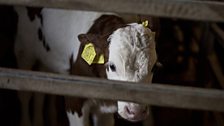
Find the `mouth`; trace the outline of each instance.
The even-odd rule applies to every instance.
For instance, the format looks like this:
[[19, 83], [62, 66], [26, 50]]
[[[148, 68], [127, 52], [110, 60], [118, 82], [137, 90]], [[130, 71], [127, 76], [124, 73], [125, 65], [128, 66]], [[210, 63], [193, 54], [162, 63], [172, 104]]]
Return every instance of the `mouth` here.
[[119, 113], [115, 113], [116, 118], [120, 121], [128, 123], [135, 124], [142, 123], [142, 122], [144, 119], [137, 120], [133, 119], [129, 119], [122, 117]]

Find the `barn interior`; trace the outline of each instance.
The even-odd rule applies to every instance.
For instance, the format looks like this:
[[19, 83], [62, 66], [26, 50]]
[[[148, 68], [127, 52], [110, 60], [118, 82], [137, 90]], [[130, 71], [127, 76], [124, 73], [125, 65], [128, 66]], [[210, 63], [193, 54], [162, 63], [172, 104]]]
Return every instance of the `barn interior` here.
[[[211, 89], [224, 89], [224, 66], [224, 56], [223, 58], [224, 50], [224, 23], [204, 21], [199, 21], [175, 18], [153, 17], [157, 19], [157, 24], [156, 28], [158, 31], [156, 44], [157, 48], [158, 60], [162, 65], [162, 67], [155, 70], [153, 79], [153, 83], [167, 84], [172, 85], [196, 87]], [[211, 111], [189, 109], [166, 107], [156, 106], [152, 106], [152, 111], [153, 125], [156, 126], [210, 126], [224, 126], [224, 113]], [[0, 67], [16, 69], [17, 66], [13, 49], [14, 45], [14, 37], [16, 33], [16, 23], [17, 17], [11, 6], [0, 5], [0, 43], [1, 41], [0, 50]], [[19, 124], [21, 111], [20, 110], [20, 104], [17, 95], [17, 91], [14, 90], [0, 89], [0, 125], [5, 126], [16, 126]], [[122, 119], [115, 114], [114, 116], [116, 120], [116, 126], [126, 125], [133, 126], [141, 126], [143, 122], [132, 123]], [[59, 120], [58, 126], [64, 126], [68, 125], [66, 120], [65, 113], [61, 110], [58, 118]], [[63, 108], [63, 103], [58, 103], [59, 107]], [[140, 16], [134, 15], [135, 19]], [[31, 102], [29, 106], [33, 106]], [[45, 103], [47, 105], [47, 98]], [[47, 121], [47, 114], [46, 119]]]

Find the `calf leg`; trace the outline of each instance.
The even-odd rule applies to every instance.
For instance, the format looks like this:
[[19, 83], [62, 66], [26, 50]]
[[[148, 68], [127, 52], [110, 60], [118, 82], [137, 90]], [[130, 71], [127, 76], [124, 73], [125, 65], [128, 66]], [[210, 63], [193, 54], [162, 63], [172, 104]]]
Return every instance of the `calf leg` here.
[[[23, 92], [19, 91], [18, 93], [18, 97], [20, 101], [21, 105], [21, 119], [20, 126], [32, 126], [30, 115], [30, 111], [29, 113], [30, 108], [29, 104], [33, 93], [31, 92]], [[25, 59], [23, 59], [24, 58], [26, 57], [21, 58], [23, 57], [21, 56], [22, 57], [18, 60], [17, 61], [18, 67], [22, 69], [30, 70], [32, 67], [32, 61], [28, 62], [30, 61], [25, 62]], [[21, 62], [19, 61], [22, 60]]]
[[31, 126], [31, 121], [29, 113], [29, 106], [30, 100], [32, 96], [32, 93], [30, 92], [18, 92], [18, 96], [21, 104], [21, 117], [20, 126]]
[[33, 119], [33, 126], [44, 126], [44, 122], [43, 118], [44, 120], [43, 116], [44, 118], [43, 112], [44, 102], [44, 98], [45, 94], [37, 93], [33, 93], [34, 99], [34, 110], [33, 114], [34, 112]]
[[48, 95], [48, 99], [47, 110], [48, 108], [47, 112], [49, 116], [48, 115], [49, 118], [48, 123], [49, 121], [49, 126], [58, 126], [60, 122], [59, 122], [57, 117], [58, 115], [57, 116], [58, 113], [57, 108], [58, 110], [57, 106], [58, 102], [57, 104], [57, 96], [53, 95]]
[[[15, 45], [15, 52], [17, 60], [17, 64], [19, 69], [30, 70], [35, 66], [35, 63], [36, 59], [29, 53], [31, 52], [26, 52], [26, 50], [23, 50], [20, 44], [22, 44], [21, 43], [17, 41]], [[32, 124], [30, 116], [30, 111], [29, 105], [31, 98], [33, 95], [33, 93], [29, 92], [18, 92], [18, 96], [21, 103], [21, 119], [20, 126], [32, 126]], [[40, 106], [38, 105], [42, 104], [41, 101], [44, 98], [39, 97], [41, 98], [39, 100], [37, 96], [34, 97], [34, 102], [35, 110], [37, 107], [35, 106]], [[37, 121], [38, 119], [37, 120], [34, 112], [34, 119], [35, 123], [41, 121]], [[38, 115], [39, 113], [40, 112], [43, 112], [41, 111], [39, 111], [40, 109], [39, 107], [38, 110]], [[40, 103], [36, 103], [36, 102], [40, 102]]]

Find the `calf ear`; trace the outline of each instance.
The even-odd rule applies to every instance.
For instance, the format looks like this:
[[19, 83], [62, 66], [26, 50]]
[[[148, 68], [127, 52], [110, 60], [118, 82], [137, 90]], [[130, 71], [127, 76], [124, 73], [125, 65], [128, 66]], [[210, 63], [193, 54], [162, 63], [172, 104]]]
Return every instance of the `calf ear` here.
[[78, 38], [81, 43], [85, 43], [89, 41], [87, 35], [88, 34], [82, 34], [78, 35]]
[[96, 42], [99, 38], [100, 37], [94, 34], [81, 34], [77, 36], [79, 37], [78, 38], [81, 43], [87, 43], [92, 42], [90, 43], [95, 43], [95, 40]]
[[93, 44], [95, 50], [97, 55], [102, 54], [103, 54], [107, 44], [105, 41], [106, 41], [105, 37], [101, 35], [94, 34], [88, 33], [90, 34], [82, 34], [78, 35], [78, 38], [81, 43], [82, 49], [83, 49], [86, 44], [91, 43]]

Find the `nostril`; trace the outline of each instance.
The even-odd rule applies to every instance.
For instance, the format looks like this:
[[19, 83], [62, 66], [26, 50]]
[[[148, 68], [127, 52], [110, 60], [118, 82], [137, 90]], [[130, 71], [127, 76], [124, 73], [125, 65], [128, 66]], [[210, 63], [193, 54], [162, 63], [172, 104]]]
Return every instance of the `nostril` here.
[[126, 105], [125, 110], [126, 108], [127, 113], [131, 115], [132, 114], [134, 114], [133, 110], [132, 112]]

